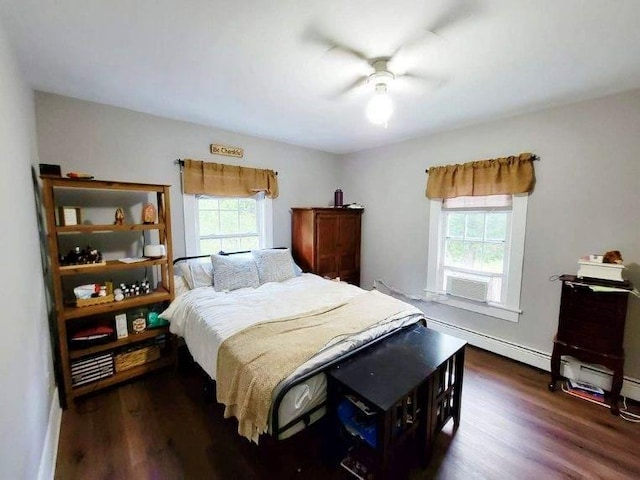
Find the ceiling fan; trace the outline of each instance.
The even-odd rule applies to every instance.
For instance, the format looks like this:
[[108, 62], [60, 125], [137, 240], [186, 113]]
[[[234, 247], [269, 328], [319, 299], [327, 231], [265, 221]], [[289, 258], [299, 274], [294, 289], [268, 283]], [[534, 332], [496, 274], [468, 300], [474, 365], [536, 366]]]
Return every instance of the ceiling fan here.
[[393, 103], [389, 95], [390, 85], [399, 80], [409, 80], [429, 85], [435, 88], [444, 84], [447, 79], [420, 73], [414, 73], [410, 72], [396, 73], [390, 68], [390, 64], [400, 51], [414, 48], [428, 40], [436, 38], [443, 39], [441, 32], [453, 25], [475, 14], [478, 10], [477, 0], [458, 0], [458, 2], [449, 2], [446, 9], [426, 27], [420, 30], [397, 47], [390, 55], [382, 57], [368, 57], [364, 52], [336, 40], [313, 29], [308, 29], [305, 35], [306, 39], [315, 43], [322, 45], [326, 53], [334, 52], [346, 55], [358, 60], [366, 62], [373, 71], [369, 74], [360, 76], [334, 94], [334, 98], [356, 90], [365, 85], [371, 85], [375, 94], [369, 101], [366, 111], [367, 116], [372, 123], [386, 126], [393, 112]]

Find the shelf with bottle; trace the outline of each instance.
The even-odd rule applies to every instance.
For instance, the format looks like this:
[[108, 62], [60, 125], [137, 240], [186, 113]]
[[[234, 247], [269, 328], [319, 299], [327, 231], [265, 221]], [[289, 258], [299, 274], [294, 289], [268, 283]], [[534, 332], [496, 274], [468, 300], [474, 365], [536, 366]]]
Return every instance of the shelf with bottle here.
[[148, 258], [144, 260], [128, 263], [118, 260], [108, 260], [98, 264], [71, 265], [59, 267], [61, 277], [81, 274], [87, 274], [89, 270], [93, 270], [102, 272], [109, 271], [129, 270], [139, 268], [143, 268], [167, 264], [168, 260], [165, 256], [161, 258]]
[[70, 225], [66, 226], [56, 226], [56, 231], [61, 234], [82, 233], [103, 233], [135, 231], [157, 230], [161, 230], [165, 228], [165, 223], [155, 223], [153, 224], [123, 224], [119, 225], [113, 224], [96, 225], [92, 224]]
[[126, 298], [121, 301], [117, 301], [90, 306], [80, 307], [69, 306], [64, 308], [62, 312], [62, 318], [66, 320], [90, 316], [107, 312], [114, 312], [120, 310], [125, 310], [163, 301], [170, 301], [172, 297], [169, 291], [160, 285], [156, 290], [148, 294]]

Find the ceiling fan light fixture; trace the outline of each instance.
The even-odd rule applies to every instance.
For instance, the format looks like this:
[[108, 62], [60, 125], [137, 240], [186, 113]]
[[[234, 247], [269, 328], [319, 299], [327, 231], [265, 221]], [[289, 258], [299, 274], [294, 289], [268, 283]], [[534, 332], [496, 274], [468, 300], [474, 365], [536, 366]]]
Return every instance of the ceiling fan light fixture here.
[[380, 71], [376, 71], [370, 75], [369, 75], [368, 79], [368, 83], [376, 86], [381, 85], [387, 85], [393, 81], [395, 77], [393, 73], [387, 70], [382, 70]]
[[393, 112], [393, 103], [389, 95], [388, 96], [386, 85], [382, 84], [376, 84], [376, 92], [369, 102], [366, 109], [366, 115], [370, 122], [376, 125], [383, 125], [386, 127], [389, 120]]

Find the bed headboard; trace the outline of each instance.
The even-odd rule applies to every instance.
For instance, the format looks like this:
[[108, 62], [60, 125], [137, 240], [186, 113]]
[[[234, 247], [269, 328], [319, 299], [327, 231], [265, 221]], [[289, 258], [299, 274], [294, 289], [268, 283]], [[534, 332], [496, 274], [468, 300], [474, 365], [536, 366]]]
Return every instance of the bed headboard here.
[[[180, 262], [189, 260], [194, 259], [203, 258], [207, 258], [212, 255], [208, 254], [206, 255], [190, 256], [184, 257], [180, 257], [172, 261], [174, 265]], [[220, 255], [228, 256], [232, 255], [250, 253], [252, 250], [247, 250], [245, 251], [228, 252], [220, 251], [217, 253]], [[270, 249], [285, 249], [289, 247], [274, 247]]]

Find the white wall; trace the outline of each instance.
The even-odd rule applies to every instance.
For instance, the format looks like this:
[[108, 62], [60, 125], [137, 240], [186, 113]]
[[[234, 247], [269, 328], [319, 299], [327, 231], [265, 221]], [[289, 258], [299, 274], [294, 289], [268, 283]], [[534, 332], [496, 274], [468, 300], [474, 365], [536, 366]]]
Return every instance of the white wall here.
[[[421, 295], [426, 287], [429, 209], [424, 193], [426, 181], [425, 169], [433, 165], [442, 165], [529, 152], [539, 154], [541, 161], [535, 163], [537, 183], [529, 202], [526, 236], [520, 322], [513, 323], [447, 307], [424, 304], [423, 309], [434, 317], [452, 324], [545, 352], [550, 352], [557, 324], [561, 284], [548, 281], [551, 275], [576, 272], [578, 256], [614, 249], [620, 250], [628, 267], [627, 278], [640, 285], [640, 226], [637, 210], [640, 206], [640, 90], [627, 93], [470, 127], [345, 156], [342, 183], [346, 201], [359, 201], [367, 207], [363, 216], [362, 280], [364, 287], [371, 287], [373, 281], [379, 279], [408, 293]], [[640, 379], [640, 300], [630, 296], [630, 309], [625, 338], [626, 361], [624, 374]]]
[[[274, 246], [290, 246], [290, 207], [329, 205], [333, 198], [333, 191], [337, 188], [338, 156], [315, 150], [233, 133], [213, 128], [51, 94], [36, 92], [36, 111], [40, 162], [62, 165], [63, 174], [75, 170], [90, 173], [99, 179], [167, 184], [172, 185], [171, 199], [173, 227], [174, 256], [181, 256], [185, 253], [182, 203], [179, 170], [174, 164], [174, 159], [185, 158], [277, 170], [280, 194], [273, 202], [274, 228]], [[213, 155], [208, 152], [210, 143], [218, 143], [245, 148], [244, 159]]]
[[0, 178], [0, 218], [3, 224], [0, 239], [0, 263], [2, 270], [0, 277], [0, 424], [0, 479], [34, 479], [37, 475], [46, 434], [53, 391], [52, 365], [44, 286], [40, 255], [31, 165], [37, 165], [33, 92], [21, 79], [4, 33], [0, 24], [0, 161], [3, 169]]
[[[424, 170], [430, 166], [508, 155], [528, 151], [538, 154], [542, 160], [536, 163], [537, 184], [529, 204], [521, 309], [525, 310], [517, 324], [440, 306], [424, 306], [428, 314], [450, 323], [548, 353], [557, 324], [560, 284], [548, 280], [551, 275], [575, 272], [579, 255], [619, 248], [630, 268], [627, 277], [640, 285], [640, 228], [634, 217], [634, 207], [640, 204], [637, 155], [640, 150], [640, 139], [634, 129], [640, 122], [640, 92], [636, 91], [430, 136], [339, 158], [330, 154], [206, 127], [45, 93], [36, 93], [36, 111], [41, 162], [61, 164], [64, 172], [72, 170], [88, 171], [98, 178], [172, 184], [175, 255], [184, 253], [182, 206], [178, 170], [173, 164], [174, 158], [190, 158], [278, 169], [281, 195], [274, 203], [274, 245], [290, 245], [290, 207], [306, 205], [329, 205], [335, 187], [345, 190], [345, 202], [361, 201], [366, 208], [363, 218], [362, 279], [366, 288], [377, 278], [412, 294], [421, 294], [426, 286], [428, 203], [424, 195], [426, 177]], [[640, 378], [640, 304], [632, 297], [625, 341], [627, 355], [626, 374]], [[213, 142], [245, 147], [245, 158], [240, 160], [209, 155], [208, 146]]]

